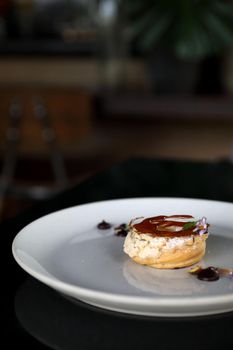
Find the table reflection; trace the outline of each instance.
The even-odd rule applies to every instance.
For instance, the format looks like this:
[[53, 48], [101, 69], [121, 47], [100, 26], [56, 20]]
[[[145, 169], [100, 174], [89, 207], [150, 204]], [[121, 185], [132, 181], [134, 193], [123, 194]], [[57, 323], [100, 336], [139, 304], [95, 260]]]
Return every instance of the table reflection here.
[[[155, 343], [164, 344], [164, 348], [171, 346], [171, 342], [175, 344], [179, 344], [179, 349], [196, 349], [200, 341], [196, 335], [203, 334], [201, 342], [205, 348], [215, 347], [215, 343], [230, 344], [231, 338], [231, 324], [233, 313], [208, 317], [182, 318], [155, 318], [136, 316], [123, 314], [100, 309], [80, 302], [71, 300], [64, 297], [52, 289], [29, 277], [18, 290], [15, 297], [15, 310], [16, 316], [22, 327], [32, 336], [37, 339], [40, 343], [55, 349], [73, 350], [74, 349], [88, 349], [94, 346], [101, 346], [101, 349], [110, 349], [129, 348], [140, 349], [151, 346], [151, 336], [153, 335]], [[224, 322], [224, 328], [221, 326], [223, 317], [230, 322]]]

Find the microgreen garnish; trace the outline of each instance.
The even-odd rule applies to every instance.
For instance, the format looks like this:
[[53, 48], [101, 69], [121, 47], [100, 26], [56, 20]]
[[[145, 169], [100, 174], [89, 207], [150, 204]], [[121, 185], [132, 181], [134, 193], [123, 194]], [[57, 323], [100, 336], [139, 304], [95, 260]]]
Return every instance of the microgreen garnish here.
[[191, 221], [193, 222], [188, 222], [184, 224], [183, 229], [183, 230], [187, 230], [192, 228], [195, 227], [197, 222], [195, 221]]

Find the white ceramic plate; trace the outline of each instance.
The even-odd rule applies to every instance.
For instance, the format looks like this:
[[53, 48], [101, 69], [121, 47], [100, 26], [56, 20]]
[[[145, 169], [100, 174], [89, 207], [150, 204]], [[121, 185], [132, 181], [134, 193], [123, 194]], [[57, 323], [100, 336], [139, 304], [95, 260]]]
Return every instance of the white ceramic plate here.
[[175, 270], [158, 270], [136, 264], [122, 251], [124, 238], [115, 235], [113, 229], [105, 230], [97, 230], [97, 224], [104, 219], [115, 227], [136, 217], [143, 216], [182, 214], [190, 214], [197, 218], [206, 216], [211, 225], [206, 254], [201, 264], [205, 266], [233, 267], [233, 204], [222, 202], [194, 199], [172, 198], [137, 198], [105, 201], [86, 204], [59, 211], [41, 218], [31, 223], [18, 233], [13, 242], [13, 255], [20, 266], [34, 277], [60, 292], [71, 297], [102, 308], [133, 314], [152, 316], [193, 316], [215, 314], [233, 310], [233, 281], [228, 278], [222, 278], [214, 282], [204, 282], [189, 274], [186, 268]]

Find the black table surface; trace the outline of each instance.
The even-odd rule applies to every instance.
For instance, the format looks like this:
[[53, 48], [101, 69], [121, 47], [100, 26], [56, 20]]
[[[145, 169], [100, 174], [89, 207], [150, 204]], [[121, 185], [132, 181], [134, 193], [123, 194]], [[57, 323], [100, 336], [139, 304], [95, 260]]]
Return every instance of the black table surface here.
[[11, 251], [12, 242], [18, 231], [30, 222], [44, 215], [60, 209], [89, 202], [120, 198], [151, 197], [173, 197], [200, 198], [233, 202], [233, 165], [230, 161], [224, 160], [209, 162], [183, 161], [151, 159], [130, 159], [94, 176], [84, 182], [66, 190], [55, 197], [33, 207], [16, 217], [1, 224], [1, 263], [3, 276], [1, 286], [1, 342], [6, 344], [4, 348], [26, 347], [30, 349], [91, 349], [95, 347], [102, 349], [120, 349], [124, 348], [141, 349], [171, 349], [210, 349], [228, 346], [232, 346], [233, 320], [233, 313], [226, 313], [221, 315], [187, 318], [173, 318], [143, 317], [108, 311], [79, 302], [73, 302], [31, 277], [19, 267], [13, 258]]

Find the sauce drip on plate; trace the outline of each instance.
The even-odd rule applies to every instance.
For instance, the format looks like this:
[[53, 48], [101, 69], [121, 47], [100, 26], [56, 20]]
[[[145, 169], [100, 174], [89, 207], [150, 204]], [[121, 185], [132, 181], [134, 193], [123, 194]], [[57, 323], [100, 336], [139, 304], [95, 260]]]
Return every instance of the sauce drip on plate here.
[[112, 227], [112, 225], [104, 220], [103, 220], [97, 225], [98, 229], [102, 230], [106, 230]]
[[226, 277], [227, 276], [232, 279], [232, 269], [220, 268], [212, 266], [206, 267], [207, 268], [203, 268], [200, 266], [195, 266], [189, 270], [189, 274], [190, 273], [196, 276], [199, 280], [211, 282], [211, 281], [215, 281], [219, 280], [220, 277], [224, 276]]
[[216, 281], [220, 278], [220, 274], [217, 268], [211, 266], [206, 268], [201, 268], [196, 274], [198, 279], [205, 281]]

